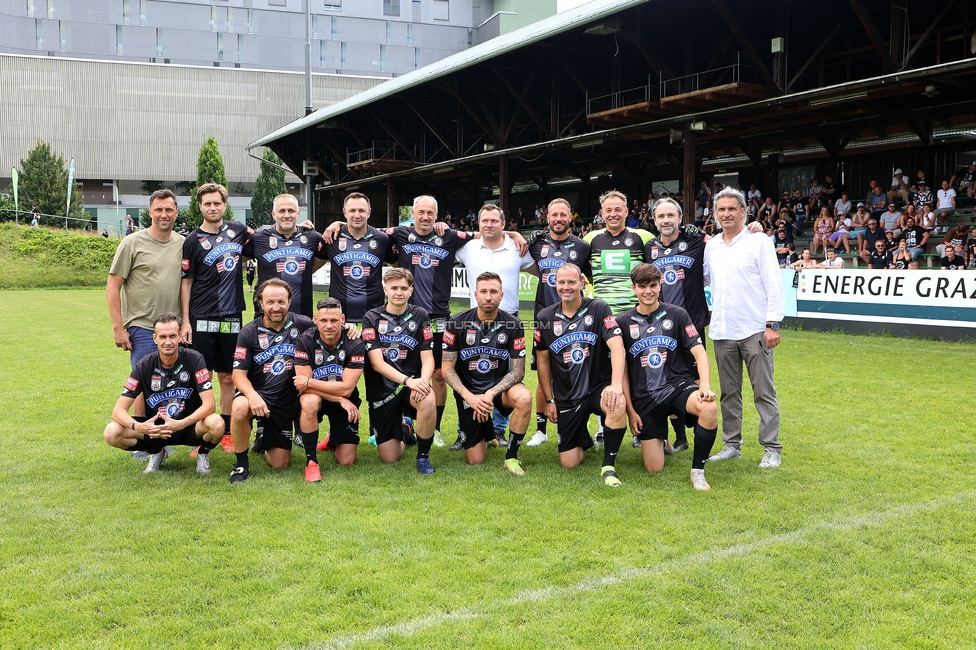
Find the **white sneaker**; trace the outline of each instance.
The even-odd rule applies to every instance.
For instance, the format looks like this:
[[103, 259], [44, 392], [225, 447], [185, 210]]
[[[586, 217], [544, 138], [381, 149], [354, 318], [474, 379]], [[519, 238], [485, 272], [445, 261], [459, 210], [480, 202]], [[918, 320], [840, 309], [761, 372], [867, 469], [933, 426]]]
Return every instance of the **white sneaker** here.
[[146, 451], [139, 450], [131, 452], [131, 458], [133, 459], [140, 460], [144, 462], [148, 460], [149, 456]]
[[199, 454], [198, 452], [197, 458], [196, 471], [198, 474], [205, 475], [209, 474], [211, 470], [209, 458], [209, 454]]
[[158, 471], [160, 467], [166, 458], [167, 452], [165, 448], [157, 454], [150, 454], [147, 466], [143, 472], [145, 474], [152, 473]]
[[446, 446], [445, 440], [439, 430], [435, 430], [432, 443], [434, 447], [442, 448]]
[[705, 479], [704, 469], [691, 469], [690, 478], [694, 488], [697, 490], [704, 491], [710, 490], [710, 486]]
[[741, 450], [730, 445], [726, 444], [720, 452], [708, 458], [708, 462], [714, 462], [727, 460], [741, 457]]
[[771, 449], [766, 449], [764, 452], [763, 458], [759, 465], [759, 468], [778, 468], [781, 464], [781, 453]]
[[529, 447], [536, 447], [542, 445], [548, 441], [548, 435], [539, 430], [538, 430], [526, 444]]

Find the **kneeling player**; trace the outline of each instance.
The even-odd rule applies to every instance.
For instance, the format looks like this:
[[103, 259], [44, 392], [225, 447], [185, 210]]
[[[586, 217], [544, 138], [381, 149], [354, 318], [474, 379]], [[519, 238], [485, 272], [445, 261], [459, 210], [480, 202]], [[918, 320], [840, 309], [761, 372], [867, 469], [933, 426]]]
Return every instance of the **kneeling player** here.
[[[660, 472], [664, 465], [664, 447], [668, 434], [668, 417], [673, 414], [688, 427], [694, 427], [694, 453], [690, 479], [697, 490], [710, 490], [704, 475], [704, 466], [716, 438], [717, 412], [714, 393], [710, 388], [710, 366], [700, 335], [684, 308], [659, 301], [662, 274], [654, 264], [641, 264], [630, 271], [633, 287], [638, 299], [638, 305], [620, 316], [618, 321], [627, 351], [628, 380], [624, 385], [632, 431], [640, 440], [645, 469], [650, 472]], [[696, 361], [698, 377], [693, 376]]]
[[[236, 457], [235, 467], [230, 476], [230, 483], [244, 482], [249, 476], [248, 444], [250, 440], [252, 419], [259, 418], [254, 452], [263, 452], [269, 465], [274, 468], [286, 468], [290, 464], [294, 425], [300, 410], [297, 392], [294, 385], [294, 356], [297, 342], [302, 332], [315, 326], [307, 317], [289, 312], [292, 293], [291, 287], [282, 280], [274, 278], [262, 282], [254, 294], [263, 314], [241, 329], [235, 354], [233, 377], [237, 390], [232, 407], [231, 429]], [[314, 441], [311, 446], [306, 445], [306, 480], [313, 482], [321, 479], [315, 456]]]
[[[197, 458], [197, 473], [210, 474], [209, 452], [220, 440], [223, 433], [223, 421], [216, 413], [210, 373], [201, 354], [192, 350], [179, 347], [181, 319], [177, 314], [165, 313], [154, 319], [153, 337], [158, 349], [137, 362], [113, 411], [113, 419], [104, 430], [105, 441], [111, 446], [130, 451], [145, 451], [151, 456], [144, 473], [156, 472], [166, 457], [165, 445], [199, 446]], [[129, 410], [139, 395], [145, 396], [147, 417], [131, 417]]]
[[407, 304], [413, 292], [414, 277], [409, 270], [394, 267], [384, 276], [384, 290], [388, 304], [368, 311], [364, 316], [362, 337], [369, 363], [366, 368], [366, 392], [369, 403], [370, 428], [376, 440], [380, 459], [387, 463], [398, 462], [402, 456], [405, 440], [410, 434], [404, 424], [404, 417], [413, 418], [416, 426], [417, 446], [417, 471], [425, 475], [435, 473], [429, 459], [436, 417], [435, 399], [429, 382], [434, 371], [433, 340], [434, 336], [428, 312], [420, 306]]
[[475, 295], [478, 307], [453, 316], [448, 323], [444, 333], [442, 369], [445, 380], [454, 390], [459, 416], [460, 437], [469, 464], [482, 464], [486, 458], [487, 440], [495, 440], [492, 413], [495, 407], [505, 416], [510, 416], [510, 439], [504, 466], [515, 475], [525, 475], [516, 455], [526, 432], [531, 414], [532, 395], [521, 382], [525, 372], [525, 350], [524, 329], [518, 317], [498, 309], [503, 296], [501, 277], [494, 272], [482, 272], [476, 280]]
[[580, 267], [568, 262], [556, 271], [556, 287], [561, 302], [544, 309], [539, 313], [535, 339], [539, 380], [546, 400], [545, 414], [558, 427], [560, 463], [565, 467], [575, 467], [582, 463], [585, 450], [594, 445], [587, 426], [590, 414], [604, 415], [604, 461], [601, 472], [607, 486], [620, 486], [614, 463], [626, 429], [627, 414], [623, 392], [623, 383], [625, 379], [625, 356], [620, 330], [608, 305], [604, 301], [581, 297], [584, 281]]
[[345, 318], [340, 301], [334, 298], [319, 300], [314, 320], [316, 327], [301, 334], [296, 347], [294, 384], [300, 395], [301, 412], [300, 421], [300, 435], [306, 450], [311, 450], [310, 457], [317, 462], [315, 454], [319, 423], [323, 417], [328, 417], [330, 426], [330, 448], [334, 449], [337, 462], [350, 467], [354, 462], [359, 441], [360, 401], [357, 384], [363, 372], [366, 351], [362, 341], [349, 339], [344, 329]]

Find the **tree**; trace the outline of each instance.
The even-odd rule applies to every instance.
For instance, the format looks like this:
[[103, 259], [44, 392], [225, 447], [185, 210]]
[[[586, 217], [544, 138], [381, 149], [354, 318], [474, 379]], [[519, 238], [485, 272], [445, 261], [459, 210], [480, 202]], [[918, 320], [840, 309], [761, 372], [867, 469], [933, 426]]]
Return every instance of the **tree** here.
[[[212, 136], [207, 136], [199, 152], [196, 183], [190, 194], [189, 219], [189, 228], [197, 227], [202, 221], [203, 217], [195, 198], [196, 189], [207, 183], [217, 183], [222, 185], [226, 188], [228, 184], [223, 161], [219, 151], [216, 139]], [[224, 217], [228, 220], [233, 219], [233, 211], [228, 204]]]
[[[52, 152], [50, 144], [38, 140], [36, 147], [30, 151], [26, 159], [20, 160], [19, 181], [19, 197], [21, 209], [29, 211], [33, 205], [37, 205], [42, 215], [54, 215], [61, 216], [65, 215], [68, 181], [68, 169], [63, 157]], [[69, 217], [85, 221], [79, 227], [87, 224], [88, 220], [84, 212], [82, 193], [74, 187], [72, 193]]]
[[264, 153], [263, 160], [260, 165], [260, 173], [256, 181], [251, 201], [252, 216], [255, 228], [273, 223], [272, 215], [273, 201], [276, 196], [287, 192], [284, 170], [273, 165], [281, 165], [283, 161], [270, 149], [266, 148]]

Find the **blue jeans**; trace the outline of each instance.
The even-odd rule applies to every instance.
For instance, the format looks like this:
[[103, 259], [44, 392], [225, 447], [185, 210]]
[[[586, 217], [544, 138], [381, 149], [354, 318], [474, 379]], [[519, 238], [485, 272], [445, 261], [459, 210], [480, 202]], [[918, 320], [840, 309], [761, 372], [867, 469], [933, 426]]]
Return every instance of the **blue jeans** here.
[[153, 339], [153, 331], [144, 328], [132, 326], [127, 331], [129, 335], [132, 348], [130, 355], [130, 360], [133, 370], [139, 360], [158, 349], [158, 347]]
[[495, 407], [492, 414], [492, 422], [494, 431], [499, 432], [499, 431], [504, 432], [508, 426], [509, 418], [501, 414], [499, 410]]

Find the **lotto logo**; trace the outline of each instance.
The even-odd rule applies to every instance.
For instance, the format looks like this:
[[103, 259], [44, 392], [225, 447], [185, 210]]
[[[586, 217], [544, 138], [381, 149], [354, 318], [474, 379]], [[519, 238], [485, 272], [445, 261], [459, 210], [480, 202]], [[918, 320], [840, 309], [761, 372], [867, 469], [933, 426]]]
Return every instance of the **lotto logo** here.
[[601, 253], [601, 267], [603, 272], [610, 273], [629, 273], [631, 269], [631, 255], [629, 250], [603, 250]]

